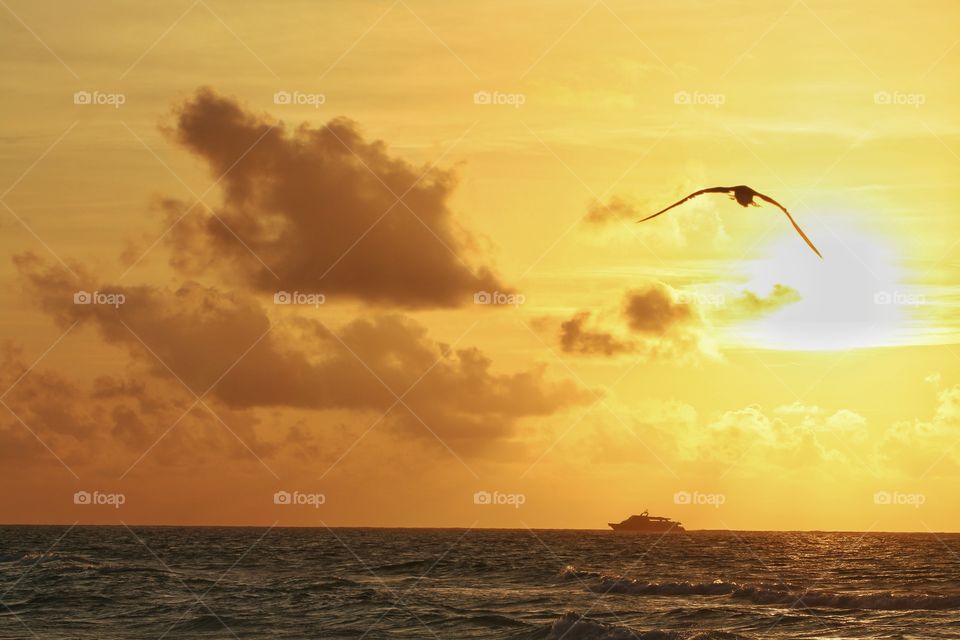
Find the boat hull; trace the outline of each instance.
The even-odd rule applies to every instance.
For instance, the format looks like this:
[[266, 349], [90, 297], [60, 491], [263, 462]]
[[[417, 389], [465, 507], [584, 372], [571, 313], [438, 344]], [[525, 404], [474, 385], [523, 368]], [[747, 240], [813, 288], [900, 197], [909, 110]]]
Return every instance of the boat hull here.
[[686, 531], [681, 525], [674, 523], [649, 523], [645, 525], [637, 527], [620, 523], [607, 523], [615, 532], [642, 533], [681, 533]]

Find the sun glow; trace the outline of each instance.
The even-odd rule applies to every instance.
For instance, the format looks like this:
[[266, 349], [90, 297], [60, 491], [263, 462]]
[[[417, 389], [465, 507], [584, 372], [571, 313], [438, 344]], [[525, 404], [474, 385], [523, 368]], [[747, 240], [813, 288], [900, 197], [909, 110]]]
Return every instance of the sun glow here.
[[907, 344], [913, 337], [908, 327], [925, 300], [917, 288], [907, 283], [907, 273], [891, 243], [857, 223], [856, 219], [841, 212], [822, 211], [810, 226], [810, 232], [824, 255], [824, 260], [817, 259], [793, 233], [784, 233], [760, 251], [762, 258], [747, 263], [747, 288], [754, 291], [768, 291], [778, 282], [799, 291], [801, 300], [763, 318], [739, 327], [736, 332], [741, 339], [755, 346], [796, 350], [827, 350]]

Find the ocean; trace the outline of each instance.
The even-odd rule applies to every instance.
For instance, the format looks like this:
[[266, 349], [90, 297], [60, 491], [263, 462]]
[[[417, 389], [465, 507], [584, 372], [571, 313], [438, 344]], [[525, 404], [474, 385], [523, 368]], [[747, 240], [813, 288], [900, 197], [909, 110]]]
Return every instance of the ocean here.
[[0, 534], [0, 639], [163, 639], [464, 638], [572, 640], [810, 638], [960, 638], [960, 536], [948, 534], [693, 532], [678, 534], [619, 534], [607, 531], [242, 528], [2, 526]]

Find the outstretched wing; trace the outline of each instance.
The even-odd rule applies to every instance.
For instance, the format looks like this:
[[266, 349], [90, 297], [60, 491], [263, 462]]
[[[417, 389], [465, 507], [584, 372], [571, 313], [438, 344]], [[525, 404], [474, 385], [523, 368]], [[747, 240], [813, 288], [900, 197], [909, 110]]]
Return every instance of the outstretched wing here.
[[759, 198], [776, 206], [784, 212], [796, 230], [814, 252], [822, 259], [822, 255], [809, 238], [803, 231], [786, 208], [774, 199], [758, 192], [755, 192]]
[[673, 208], [693, 198], [706, 193], [728, 193], [732, 191], [732, 188], [728, 187], [715, 187], [711, 188], [706, 188], [692, 193], [684, 198], [660, 211], [647, 217], [637, 221], [638, 222], [642, 222], [653, 218], [660, 215]]

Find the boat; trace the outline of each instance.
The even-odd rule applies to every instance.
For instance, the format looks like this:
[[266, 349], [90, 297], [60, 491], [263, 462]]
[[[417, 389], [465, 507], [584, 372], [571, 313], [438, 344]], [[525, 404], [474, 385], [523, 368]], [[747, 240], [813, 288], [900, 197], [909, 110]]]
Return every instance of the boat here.
[[607, 523], [614, 531], [633, 532], [652, 532], [654, 533], [681, 532], [685, 531], [681, 523], [665, 517], [650, 516], [646, 509], [639, 515], [633, 515], [619, 523]]

